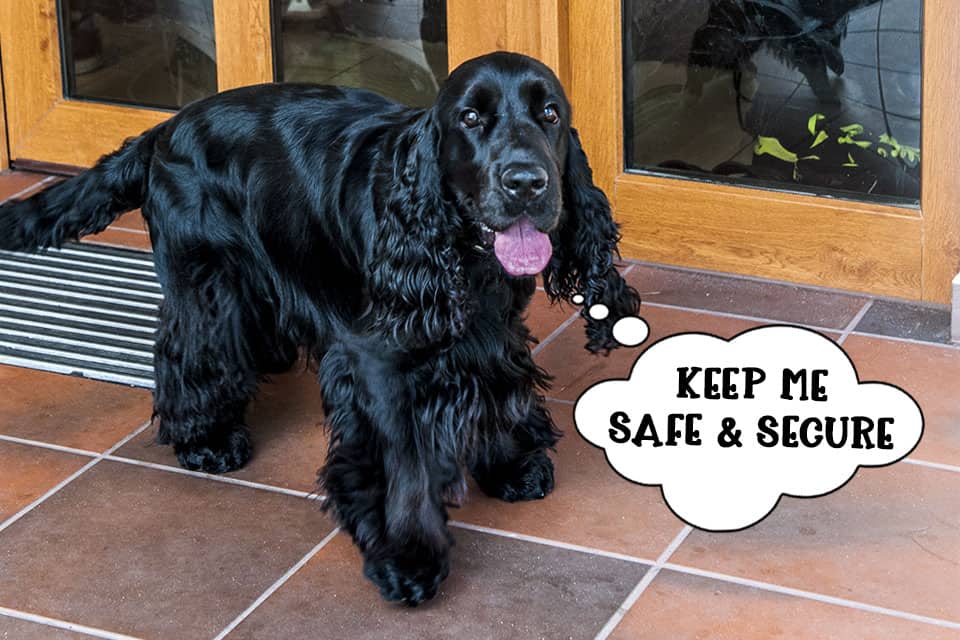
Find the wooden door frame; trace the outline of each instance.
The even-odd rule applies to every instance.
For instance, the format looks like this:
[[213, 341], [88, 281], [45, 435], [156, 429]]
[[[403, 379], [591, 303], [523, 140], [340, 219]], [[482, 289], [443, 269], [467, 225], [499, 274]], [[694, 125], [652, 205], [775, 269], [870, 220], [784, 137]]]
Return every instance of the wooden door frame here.
[[[10, 168], [10, 162], [9, 147], [7, 134], [6, 110], [5, 105], [2, 66], [0, 66], [0, 171], [5, 171]], [[2, 59], [2, 51], [0, 51], [0, 59]]]
[[568, 82], [570, 69], [568, 34], [569, 18], [569, 0], [482, 0], [447, 0], [448, 40], [448, 57], [450, 70], [469, 58], [495, 51], [504, 50], [522, 53], [538, 58], [551, 67], [563, 82]]
[[[172, 111], [131, 107], [65, 98], [62, 78], [56, 0], [37, 0], [29, 10], [17, 2], [0, 2], [0, 73], [6, 72], [7, 121], [0, 120], [0, 170], [10, 158], [42, 159], [44, 165], [88, 166], [116, 147], [119, 141], [170, 118]], [[499, 49], [521, 51], [545, 60], [565, 79], [569, 63], [566, 39], [568, 0], [491, 0], [480, 3], [470, 0], [447, 0], [448, 56], [450, 68], [473, 56]], [[273, 61], [271, 1], [213, 0], [218, 86], [220, 91], [245, 85], [273, 81]], [[9, 141], [2, 138], [9, 130]]]
[[949, 302], [951, 280], [960, 268], [960, 136], [960, 112], [955, 107], [955, 78], [960, 76], [960, 2], [925, 2], [922, 153], [922, 198], [919, 210], [815, 197], [782, 192], [645, 175], [624, 170], [621, 37], [621, 1], [569, 0], [570, 91], [577, 124], [599, 183], [610, 196], [624, 232], [623, 253], [627, 257], [712, 270], [730, 272], [934, 302]]
[[[102, 155], [116, 149], [118, 141], [147, 129], [171, 117], [172, 111], [131, 107], [66, 98], [63, 84], [56, 0], [36, 0], [30, 3], [0, 2], [0, 44], [4, 53], [0, 60], [6, 91], [6, 131], [8, 135], [9, 158], [43, 159], [45, 164], [73, 166], [90, 166]], [[220, 91], [244, 85], [272, 81], [272, 49], [270, 45], [270, 2], [241, 2], [230, 0], [213, 0], [218, 86]]]

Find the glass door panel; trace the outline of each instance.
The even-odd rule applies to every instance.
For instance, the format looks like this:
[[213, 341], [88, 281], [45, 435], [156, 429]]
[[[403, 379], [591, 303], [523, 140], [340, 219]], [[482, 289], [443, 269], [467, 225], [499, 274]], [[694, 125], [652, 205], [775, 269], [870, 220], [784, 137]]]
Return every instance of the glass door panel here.
[[426, 106], [432, 103], [439, 86], [447, 75], [447, 57], [446, 2], [442, 0], [273, 0], [274, 23], [278, 24], [274, 37], [278, 80], [349, 86], [368, 89], [410, 106]]
[[0, 2], [0, 40], [3, 44], [2, 63], [7, 134], [11, 161], [16, 165], [28, 163], [71, 167], [88, 166], [129, 138], [171, 117], [171, 112], [189, 102], [223, 90], [273, 80], [269, 0], [33, 0], [21, 2]]
[[63, 48], [64, 85], [66, 97], [168, 109], [176, 109], [191, 101], [217, 93], [217, 77], [213, 0], [61, 0], [59, 17]]
[[625, 0], [623, 7], [623, 56], [625, 109], [624, 146], [626, 166], [629, 170], [900, 205], [919, 206], [921, 193], [921, 48], [922, 0]]
[[574, 118], [598, 180], [610, 197], [624, 237], [620, 247], [626, 257], [936, 302], [947, 302], [960, 262], [960, 155], [955, 141], [960, 129], [954, 81], [960, 71], [960, 2], [924, 2], [920, 0], [622, 0], [618, 2], [567, 0]]

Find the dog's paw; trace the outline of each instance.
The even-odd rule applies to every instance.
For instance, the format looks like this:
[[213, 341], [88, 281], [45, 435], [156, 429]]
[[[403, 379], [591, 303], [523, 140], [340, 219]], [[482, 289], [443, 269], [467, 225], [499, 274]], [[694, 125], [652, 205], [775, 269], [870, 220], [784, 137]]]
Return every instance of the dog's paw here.
[[544, 451], [540, 451], [513, 465], [500, 465], [476, 478], [481, 489], [488, 495], [508, 502], [512, 502], [542, 499], [554, 489], [554, 470], [553, 463]]
[[252, 447], [246, 429], [240, 428], [232, 431], [224, 437], [215, 441], [208, 441], [203, 443], [175, 444], [174, 449], [181, 466], [186, 469], [214, 474], [220, 474], [236, 470], [245, 465], [252, 455]]
[[384, 599], [414, 607], [435, 596], [441, 583], [449, 574], [449, 562], [447, 554], [426, 558], [421, 555], [411, 556], [398, 556], [374, 560], [369, 558], [364, 564], [364, 574], [377, 585]]

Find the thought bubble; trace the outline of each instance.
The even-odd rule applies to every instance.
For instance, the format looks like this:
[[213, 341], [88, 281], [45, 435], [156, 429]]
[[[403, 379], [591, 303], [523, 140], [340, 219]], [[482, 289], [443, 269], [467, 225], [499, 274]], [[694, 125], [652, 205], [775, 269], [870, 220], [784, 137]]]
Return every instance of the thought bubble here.
[[625, 346], [632, 347], [637, 346], [646, 340], [649, 334], [649, 328], [646, 322], [642, 318], [629, 316], [620, 319], [615, 323], [612, 329], [612, 335], [617, 342]]
[[574, 410], [575, 424], [582, 437], [605, 451], [610, 466], [626, 479], [645, 485], [660, 485], [665, 501], [677, 516], [697, 528], [714, 531], [738, 530], [756, 524], [772, 511], [782, 495], [811, 498], [833, 492], [851, 479], [860, 466], [879, 467], [895, 463], [916, 448], [923, 431], [923, 416], [917, 403], [905, 391], [884, 382], [860, 382], [851, 360], [835, 342], [811, 330], [786, 326], [768, 326], [750, 330], [728, 340], [700, 333], [681, 334], [658, 341], [638, 358], [628, 379], [602, 380], [580, 395]]
[[590, 317], [596, 320], [601, 320], [606, 319], [609, 315], [609, 308], [602, 304], [595, 304], [588, 309], [588, 313]]
[[[626, 316], [617, 320], [611, 330], [612, 336], [619, 344], [629, 347], [636, 347], [646, 340], [649, 334], [649, 327], [643, 319], [637, 316]], [[605, 304], [594, 304], [586, 311], [593, 320], [604, 320], [610, 316], [610, 310]], [[576, 305], [582, 305], [585, 301], [585, 297], [579, 293], [571, 296], [571, 302]]]

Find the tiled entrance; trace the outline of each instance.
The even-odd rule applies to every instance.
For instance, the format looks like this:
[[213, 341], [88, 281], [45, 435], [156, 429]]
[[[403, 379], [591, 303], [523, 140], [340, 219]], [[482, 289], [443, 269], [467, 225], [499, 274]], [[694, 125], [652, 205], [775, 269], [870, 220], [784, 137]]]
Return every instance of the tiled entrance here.
[[[648, 345], [659, 337], [695, 330], [728, 337], [759, 323], [786, 322], [812, 327], [841, 342], [864, 380], [882, 380], [902, 386], [921, 403], [926, 419], [925, 439], [907, 459], [891, 467], [863, 470], [842, 490], [814, 500], [783, 498], [775, 512], [755, 527], [737, 533], [713, 534], [692, 530], [670, 512], [657, 489], [633, 485], [619, 478], [572, 427], [572, 403], [585, 387], [604, 377], [624, 376], [640, 350], [623, 349], [604, 359], [583, 352], [584, 332], [572, 308], [550, 308], [541, 292], [530, 312], [530, 325], [541, 340], [535, 359], [556, 377], [549, 408], [566, 434], [556, 451], [557, 490], [544, 501], [512, 505], [490, 500], [472, 488], [465, 506], [451, 513], [456, 540], [453, 572], [434, 601], [413, 611], [385, 604], [362, 577], [358, 552], [320, 511], [312, 480], [326, 453], [318, 388], [309, 371], [293, 371], [264, 386], [250, 412], [256, 455], [245, 469], [221, 478], [183, 471], [168, 448], [152, 445], [148, 391], [12, 367], [0, 367], [0, 639], [139, 638], [638, 638], [943, 639], [960, 637], [960, 351], [945, 341], [948, 310], [785, 284], [629, 263], [627, 276], [645, 299], [641, 314], [652, 328]], [[93, 240], [143, 248], [149, 242], [133, 215]], [[0, 175], [0, 200], [35, 189], [44, 175]]]

